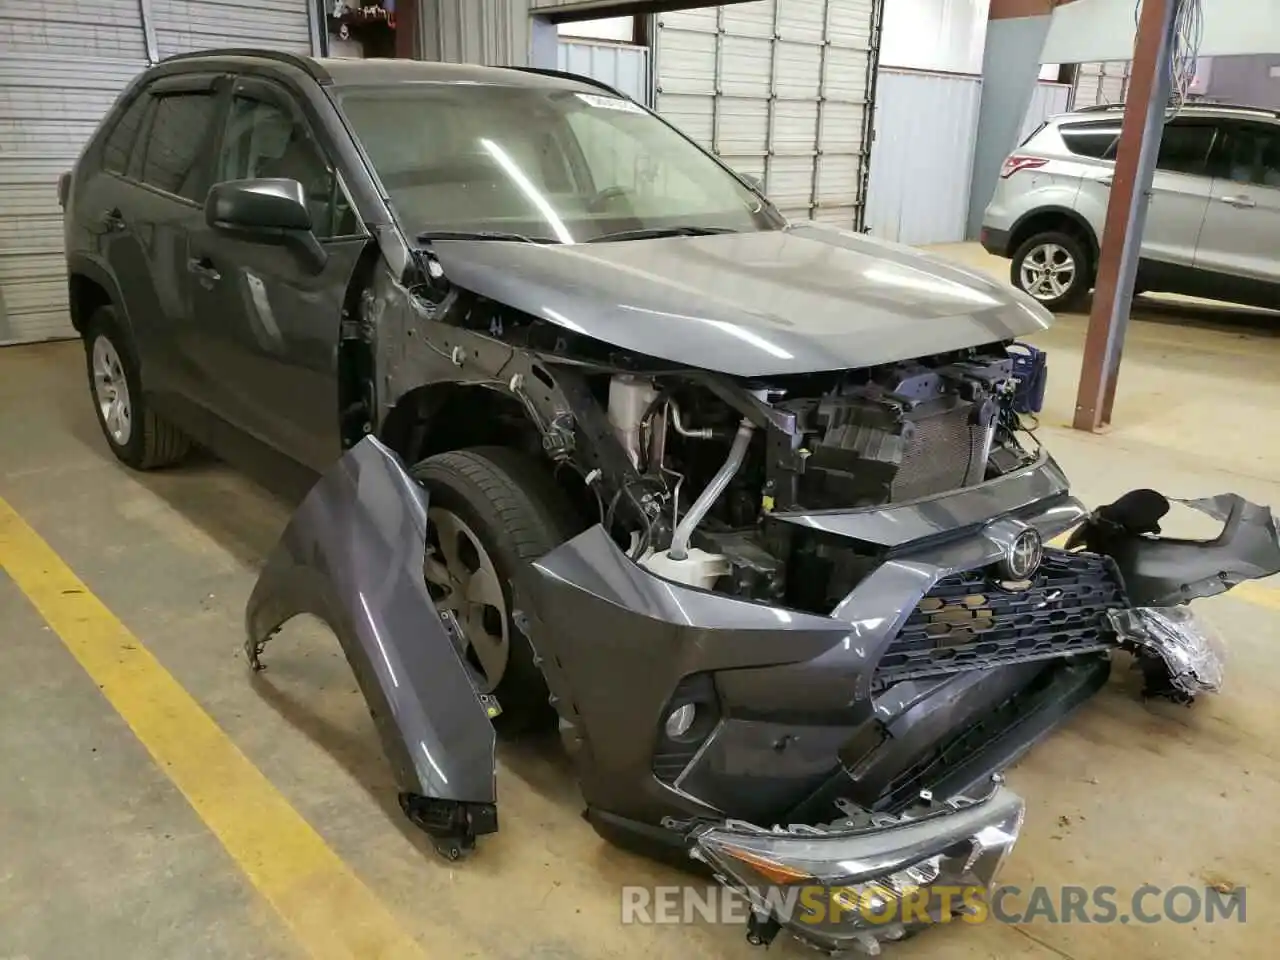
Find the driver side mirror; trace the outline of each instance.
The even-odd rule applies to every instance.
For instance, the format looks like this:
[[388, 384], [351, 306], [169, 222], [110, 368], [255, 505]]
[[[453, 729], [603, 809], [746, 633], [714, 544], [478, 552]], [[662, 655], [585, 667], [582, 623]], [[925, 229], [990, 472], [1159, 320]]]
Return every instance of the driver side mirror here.
[[205, 221], [212, 229], [254, 242], [292, 246], [305, 256], [310, 266], [318, 272], [327, 260], [327, 254], [314, 235], [303, 186], [297, 180], [264, 178], [229, 181], [215, 184], [210, 188], [205, 205]]

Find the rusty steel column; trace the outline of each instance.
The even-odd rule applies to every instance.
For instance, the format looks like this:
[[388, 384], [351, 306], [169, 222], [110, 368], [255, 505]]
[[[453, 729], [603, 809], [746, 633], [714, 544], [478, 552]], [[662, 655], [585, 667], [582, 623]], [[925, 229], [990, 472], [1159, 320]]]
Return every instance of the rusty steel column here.
[[1171, 89], [1171, 61], [1176, 14], [1182, 0], [1143, 0], [1111, 191], [1109, 199], [1073, 424], [1076, 429], [1093, 431], [1110, 422], [1124, 338], [1127, 327], [1152, 182]]

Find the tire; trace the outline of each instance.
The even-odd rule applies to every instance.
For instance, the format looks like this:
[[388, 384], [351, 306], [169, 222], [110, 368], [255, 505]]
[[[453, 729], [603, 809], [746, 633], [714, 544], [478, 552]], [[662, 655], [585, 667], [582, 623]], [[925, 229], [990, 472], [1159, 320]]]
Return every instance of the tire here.
[[[1077, 238], [1069, 234], [1058, 232], [1042, 232], [1034, 235], [1022, 243], [1015, 252], [1011, 266], [1011, 283], [1031, 296], [1052, 312], [1069, 312], [1082, 306], [1093, 283], [1092, 267], [1087, 251]], [[1024, 273], [1024, 266], [1033, 274], [1044, 260], [1049, 260], [1058, 265], [1057, 279], [1066, 287], [1057, 295], [1048, 292], [1045, 286], [1036, 287]], [[1069, 264], [1071, 268], [1070, 279], [1066, 281], [1064, 267]]]
[[[84, 335], [87, 371], [91, 394], [100, 427], [112, 452], [120, 461], [138, 470], [149, 470], [174, 465], [185, 457], [191, 447], [190, 438], [153, 412], [142, 390], [135, 349], [118, 320], [113, 306], [102, 306], [92, 315]], [[123, 378], [124, 409], [127, 413], [127, 430], [120, 427], [123, 422], [118, 415], [111, 424], [103, 404], [107, 392]], [[95, 370], [102, 371], [104, 361], [112, 367], [114, 384], [105, 384]], [[113, 395], [121, 396], [118, 388]]]
[[[568, 501], [541, 464], [516, 450], [500, 447], [478, 447], [436, 455], [414, 465], [408, 472], [428, 490], [430, 557], [444, 549], [431, 546], [430, 538], [439, 539], [443, 520], [438, 511], [451, 512], [476, 536], [496, 571], [506, 611], [485, 611], [506, 622], [506, 662], [497, 684], [492, 683], [472, 645], [468, 655], [503, 709], [494, 724], [506, 735], [551, 725], [555, 718], [545, 680], [529, 641], [512, 623], [511, 579], [528, 563], [569, 539], [581, 528]], [[429, 589], [433, 586], [430, 572], [424, 569]]]

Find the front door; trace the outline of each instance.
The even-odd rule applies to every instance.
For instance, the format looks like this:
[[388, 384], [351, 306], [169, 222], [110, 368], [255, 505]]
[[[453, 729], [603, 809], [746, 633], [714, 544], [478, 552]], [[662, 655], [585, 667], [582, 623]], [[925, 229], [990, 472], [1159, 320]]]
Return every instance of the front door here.
[[1196, 268], [1211, 275], [1205, 281], [1217, 289], [1207, 294], [1221, 299], [1272, 307], [1280, 306], [1280, 258], [1276, 257], [1280, 242], [1280, 124], [1238, 121], [1225, 126], [1221, 147], [1215, 154], [1212, 196], [1197, 251]]
[[215, 165], [214, 182], [266, 177], [291, 179], [303, 184], [314, 231], [327, 257], [321, 268], [291, 247], [230, 236], [203, 223], [190, 234], [187, 253], [197, 336], [192, 345], [205, 372], [217, 384], [215, 412], [226, 421], [307, 466], [321, 470], [341, 454], [337, 366], [343, 308], [357, 261], [368, 240], [331, 162], [288, 90], [272, 82], [248, 77], [236, 80]]

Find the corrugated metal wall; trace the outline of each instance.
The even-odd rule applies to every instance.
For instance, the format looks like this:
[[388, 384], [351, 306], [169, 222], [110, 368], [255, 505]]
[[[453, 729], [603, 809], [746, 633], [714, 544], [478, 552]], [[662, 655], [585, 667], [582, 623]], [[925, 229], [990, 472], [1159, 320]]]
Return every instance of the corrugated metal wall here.
[[[61, 213], [56, 194], [58, 177], [72, 166], [85, 142], [126, 84], [148, 64], [148, 31], [144, 27], [139, 0], [7, 0], [0, 8], [0, 345], [75, 336], [68, 315]], [[309, 0], [281, 0], [270, 6], [245, 0], [152, 0], [151, 40], [160, 56], [209, 46], [254, 45], [305, 52], [310, 49]]]
[[151, 0], [151, 10], [160, 58], [183, 52], [234, 45], [252, 45], [305, 54], [311, 52], [309, 0], [282, 0], [278, 3], [259, 0]]
[[1018, 143], [1022, 142], [1048, 118], [1068, 111], [1072, 89], [1070, 85], [1039, 80], [1034, 87], [1032, 97], [1018, 139]]
[[750, 3], [660, 14], [656, 41], [657, 109], [740, 172], [763, 177], [769, 197], [790, 217], [816, 219], [855, 228], [861, 225], [866, 186], [871, 100], [876, 66], [882, 0], [758, 0]]
[[61, 216], [56, 193], [58, 176], [72, 165], [81, 147], [125, 84], [148, 62], [137, 0], [28, 0], [22, 4], [6, 3], [0, 9], [0, 344], [74, 336], [68, 320]]
[[1106, 62], [1082, 63], [1078, 66], [1073, 86], [1072, 109], [1102, 104], [1123, 102], [1127, 89], [1129, 72], [1132, 65], [1127, 61], [1110, 61]]
[[578, 40], [562, 40], [559, 45], [558, 69], [592, 77], [608, 84], [642, 103], [647, 103], [649, 99], [649, 48], [632, 45]]
[[529, 61], [530, 31], [530, 0], [419, 0], [419, 18], [418, 55], [421, 59], [506, 66], [526, 65]]
[[957, 242], [965, 239], [975, 141], [978, 122], [982, 83], [979, 77], [880, 68], [875, 103], [875, 148], [871, 161], [865, 225], [871, 235], [908, 244]]

